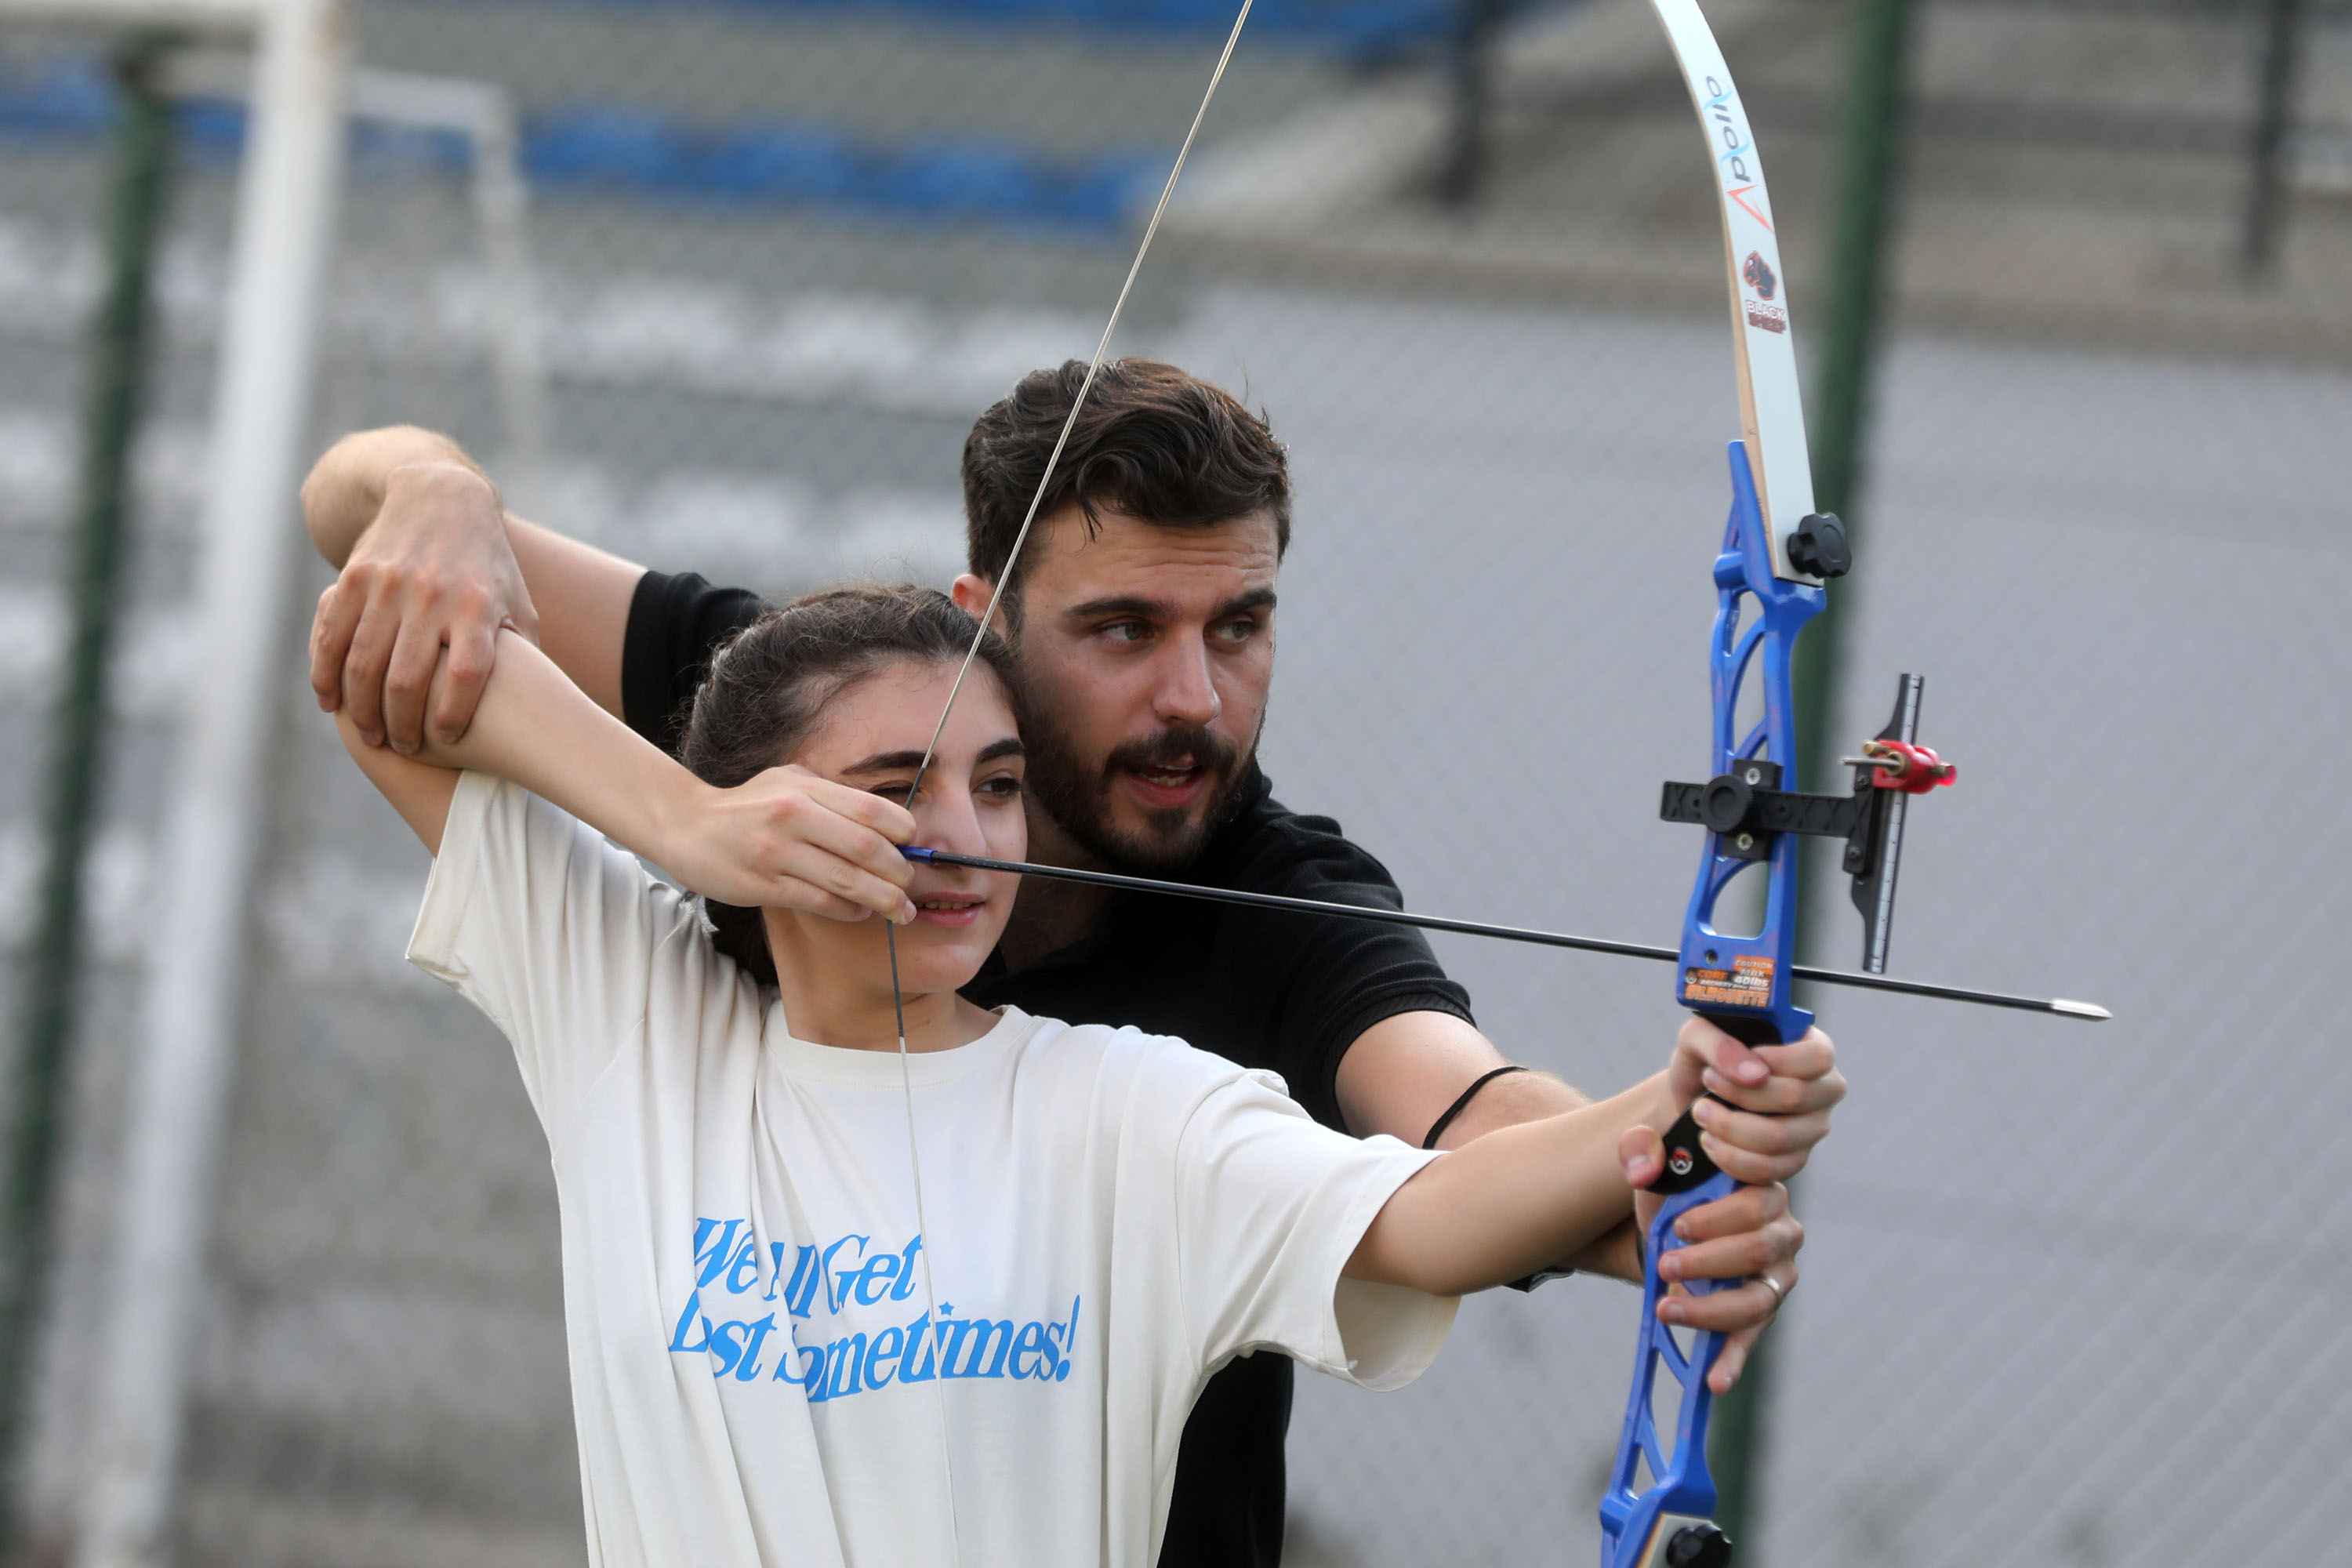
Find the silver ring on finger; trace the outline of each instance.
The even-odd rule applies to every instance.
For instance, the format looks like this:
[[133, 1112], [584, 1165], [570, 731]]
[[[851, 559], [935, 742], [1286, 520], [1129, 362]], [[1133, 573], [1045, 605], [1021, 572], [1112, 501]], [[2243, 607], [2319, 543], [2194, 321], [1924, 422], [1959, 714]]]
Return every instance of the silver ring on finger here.
[[1775, 1298], [1774, 1315], [1776, 1315], [1785, 1302], [1788, 1288], [1772, 1279], [1769, 1274], [1760, 1273], [1755, 1278], [1771, 1290]]

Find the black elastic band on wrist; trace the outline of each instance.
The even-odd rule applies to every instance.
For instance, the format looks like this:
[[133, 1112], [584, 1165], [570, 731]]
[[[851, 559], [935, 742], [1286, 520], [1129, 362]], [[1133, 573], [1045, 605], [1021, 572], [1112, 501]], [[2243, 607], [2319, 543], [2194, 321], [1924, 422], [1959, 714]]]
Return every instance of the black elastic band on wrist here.
[[1507, 1064], [1488, 1071], [1478, 1078], [1464, 1091], [1431, 1126], [1421, 1146], [1423, 1150], [1433, 1150], [1444, 1131], [1485, 1086], [1496, 1078], [1512, 1073], [1532, 1070], [1523, 1065]]

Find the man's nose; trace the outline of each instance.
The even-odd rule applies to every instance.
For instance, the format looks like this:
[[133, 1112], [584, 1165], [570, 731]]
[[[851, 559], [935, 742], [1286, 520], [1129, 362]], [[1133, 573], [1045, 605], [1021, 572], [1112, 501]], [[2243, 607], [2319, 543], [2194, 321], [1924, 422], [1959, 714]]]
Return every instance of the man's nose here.
[[1203, 728], [1222, 713], [1222, 700], [1213, 680], [1204, 637], [1197, 634], [1170, 640], [1154, 695], [1154, 716], [1166, 724]]

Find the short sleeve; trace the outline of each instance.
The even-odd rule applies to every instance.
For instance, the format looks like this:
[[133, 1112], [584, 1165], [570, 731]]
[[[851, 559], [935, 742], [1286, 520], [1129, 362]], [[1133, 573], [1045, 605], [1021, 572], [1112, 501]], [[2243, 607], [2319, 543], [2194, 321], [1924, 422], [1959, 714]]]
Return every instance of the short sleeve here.
[[687, 713], [714, 648], [762, 615], [765, 604], [749, 589], [715, 586], [697, 573], [672, 574], [648, 571], [641, 577], [633, 595], [623, 648], [622, 697], [625, 721], [640, 735], [675, 755]]
[[[1355, 1041], [1373, 1026], [1404, 1012], [1439, 1012], [1475, 1024], [1467, 991], [1445, 973], [1423, 931], [1390, 923], [1255, 910], [1231, 910], [1227, 953], [1234, 973], [1269, 1000], [1266, 1031], [1273, 1064], [1310, 1113], [1328, 1126], [1343, 1126], [1335, 1088], [1339, 1065]], [[1392, 910], [1403, 908], [1402, 896], [1387, 868], [1370, 853], [1340, 835], [1338, 823], [1312, 816], [1288, 817], [1282, 836], [1270, 836], [1237, 882], [1244, 888], [1312, 900]]]
[[1262, 1073], [1237, 1074], [1202, 1100], [1186, 1124], [1179, 1151], [1178, 1241], [1186, 1321], [1204, 1367], [1213, 1368], [1236, 1354], [1262, 1347], [1277, 1349], [1311, 1366], [1377, 1390], [1402, 1386], [1428, 1367], [1450, 1329], [1458, 1300], [1409, 1288], [1342, 1279], [1343, 1268], [1388, 1197], [1434, 1157], [1383, 1135], [1360, 1141], [1318, 1125]]
[[407, 952], [410, 962], [449, 984], [490, 1017], [510, 1042], [534, 1106], [553, 1146], [595, 1079], [644, 1027], [654, 965], [666, 943], [698, 937], [698, 917], [689, 900], [650, 877], [634, 857], [558, 808], [510, 783], [469, 772], [460, 778]]

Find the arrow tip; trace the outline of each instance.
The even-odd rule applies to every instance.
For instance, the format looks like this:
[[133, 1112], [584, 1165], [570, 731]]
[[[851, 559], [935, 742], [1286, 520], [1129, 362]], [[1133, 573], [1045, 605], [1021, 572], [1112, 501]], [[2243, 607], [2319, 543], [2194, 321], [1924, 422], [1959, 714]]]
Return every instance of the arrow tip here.
[[2058, 998], [2051, 1001], [2048, 1005], [2050, 1011], [2064, 1016], [2102, 1021], [2113, 1019], [2112, 1012], [2103, 1006], [2086, 1002]]

